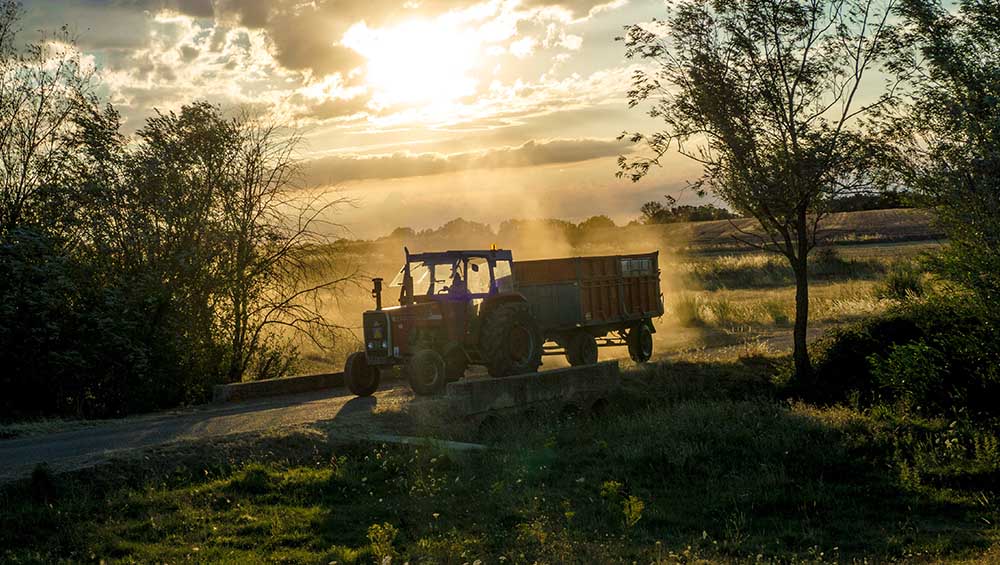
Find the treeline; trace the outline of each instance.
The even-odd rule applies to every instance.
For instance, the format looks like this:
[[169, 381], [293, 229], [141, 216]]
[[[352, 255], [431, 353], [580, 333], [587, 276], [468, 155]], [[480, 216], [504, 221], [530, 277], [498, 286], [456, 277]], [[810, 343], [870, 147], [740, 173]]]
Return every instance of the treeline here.
[[407, 227], [399, 227], [378, 241], [392, 240], [407, 241], [417, 239], [439, 239], [443, 241], [461, 241], [465, 247], [487, 245], [498, 242], [508, 246], [511, 241], [520, 241], [527, 235], [556, 238], [559, 242], [576, 245], [580, 243], [588, 236], [617, 226], [607, 215], [598, 215], [577, 223], [565, 220], [549, 218], [535, 219], [511, 219], [501, 222], [496, 231], [488, 224], [458, 218], [450, 221], [437, 228], [417, 230]]
[[654, 201], [646, 202], [641, 208], [641, 223], [648, 224], [659, 224], [683, 222], [694, 222], [733, 219], [740, 216], [736, 214], [712, 204], [696, 205], [678, 205], [676, 199], [668, 195], [664, 195], [665, 203]]
[[327, 255], [309, 253], [310, 245], [324, 242], [310, 227], [328, 204], [289, 196], [298, 173], [293, 156], [296, 136], [246, 114], [231, 118], [207, 103], [191, 103], [175, 113], [155, 113], [134, 136], [123, 135], [119, 113], [94, 95], [94, 78], [84, 66], [65, 33], [19, 49], [15, 43], [20, 12], [16, 2], [0, 1], [0, 192], [0, 420], [41, 415], [108, 416], [204, 400], [215, 383], [284, 374], [295, 358], [286, 330], [307, 332], [320, 341], [332, 331], [315, 312], [317, 292], [338, 282]]
[[[733, 219], [740, 217], [740, 215], [712, 204], [694, 205], [678, 205], [675, 198], [665, 195], [665, 203], [651, 201], [641, 205], [639, 223], [646, 224], [660, 224], [686, 222], [696, 222]], [[825, 211], [833, 213], [890, 209], [907, 208], [912, 206], [911, 196], [899, 191], [886, 191], [839, 195], [825, 203]]]

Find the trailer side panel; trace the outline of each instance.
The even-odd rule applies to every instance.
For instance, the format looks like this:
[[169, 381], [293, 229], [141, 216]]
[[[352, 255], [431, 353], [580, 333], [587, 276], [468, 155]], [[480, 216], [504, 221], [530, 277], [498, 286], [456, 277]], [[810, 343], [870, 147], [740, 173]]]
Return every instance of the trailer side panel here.
[[587, 326], [625, 325], [636, 320], [652, 318], [663, 314], [659, 285], [658, 252], [644, 254], [519, 261], [514, 263], [514, 275], [517, 288], [531, 303], [533, 312], [543, 328], [548, 331]]

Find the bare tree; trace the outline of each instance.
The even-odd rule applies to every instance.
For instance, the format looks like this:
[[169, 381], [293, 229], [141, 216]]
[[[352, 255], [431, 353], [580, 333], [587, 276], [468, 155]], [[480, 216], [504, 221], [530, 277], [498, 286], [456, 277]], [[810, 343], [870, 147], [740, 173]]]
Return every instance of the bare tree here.
[[756, 248], [785, 255], [796, 278], [796, 316], [794, 330], [794, 357], [797, 376], [806, 377], [811, 371], [806, 345], [809, 301], [808, 254], [816, 245], [818, 229], [831, 200], [846, 193], [868, 189], [873, 183], [867, 168], [879, 151], [859, 125], [863, 117], [895, 99], [893, 86], [875, 92], [862, 86], [864, 78], [884, 55], [891, 0], [880, 6], [872, 0], [753, 0], [737, 2], [683, 0], [668, 4], [668, 19], [626, 26], [626, 56], [649, 63], [633, 75], [633, 87], [628, 93], [630, 108], [649, 102], [649, 116], [664, 123], [664, 130], [650, 135], [625, 132], [622, 137], [645, 142], [652, 154], [633, 158], [619, 157], [619, 175], [638, 181], [672, 149], [703, 164], [703, 176], [693, 184], [700, 193], [711, 191], [738, 212], [756, 219], [760, 229], [741, 230], [740, 240]]
[[71, 154], [67, 132], [72, 129], [73, 117], [82, 104], [91, 100], [92, 72], [85, 67], [70, 35], [65, 28], [36, 42], [21, 46], [16, 43], [19, 31], [20, 3], [10, 0], [0, 0], [0, 233], [33, 221], [44, 212], [44, 194], [52, 180], [60, 176]]
[[296, 185], [301, 173], [294, 153], [301, 138], [295, 133], [244, 112], [232, 122], [237, 141], [228, 191], [222, 199], [222, 228], [227, 249], [223, 256], [227, 281], [227, 295], [221, 317], [230, 346], [229, 380], [238, 380], [251, 370], [258, 378], [280, 374], [288, 368], [287, 344], [274, 348], [278, 328], [287, 328], [322, 347], [344, 329], [323, 315], [323, 294], [337, 291], [340, 287], [355, 280], [356, 273], [336, 262], [322, 228], [334, 228], [323, 219], [331, 210], [346, 202], [343, 198], [330, 198], [327, 193], [314, 194]]

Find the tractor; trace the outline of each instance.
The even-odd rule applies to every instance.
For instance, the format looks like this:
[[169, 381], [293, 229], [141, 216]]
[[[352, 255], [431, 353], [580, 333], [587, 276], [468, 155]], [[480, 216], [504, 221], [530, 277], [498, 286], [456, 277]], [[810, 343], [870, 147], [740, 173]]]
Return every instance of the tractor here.
[[382, 307], [382, 279], [373, 279], [374, 309], [363, 313], [364, 350], [353, 353], [347, 359], [344, 373], [346, 386], [356, 395], [369, 396], [377, 390], [382, 369], [401, 365], [413, 391], [419, 395], [439, 394], [447, 383], [462, 378], [469, 364], [482, 365], [494, 377], [535, 372], [541, 364], [544, 342], [542, 332], [525, 297], [514, 289], [511, 250], [496, 249], [411, 253], [404, 247], [405, 263], [389, 287], [399, 287], [399, 306]]

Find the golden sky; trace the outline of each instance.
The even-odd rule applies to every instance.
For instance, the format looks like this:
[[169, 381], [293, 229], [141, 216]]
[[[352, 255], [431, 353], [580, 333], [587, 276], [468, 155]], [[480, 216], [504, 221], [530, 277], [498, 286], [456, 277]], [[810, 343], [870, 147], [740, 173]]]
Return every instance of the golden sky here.
[[53, 29], [65, 23], [78, 37], [78, 46], [98, 70], [102, 92], [124, 115], [127, 128], [134, 131], [155, 108], [170, 110], [199, 98], [230, 108], [248, 106], [299, 128], [306, 138], [301, 150], [308, 185], [336, 188], [357, 201], [356, 206], [342, 210], [337, 219], [357, 237], [381, 236], [397, 226], [432, 227], [458, 216], [494, 224], [511, 217], [558, 217], [573, 220], [604, 213], [621, 222], [637, 216], [640, 204], [672, 193], [685, 203], [699, 200], [681, 187], [699, 172], [694, 164], [677, 158], [637, 185], [614, 177], [617, 156], [633, 149], [614, 138], [623, 130], [650, 130], [655, 126], [638, 110], [628, 110], [624, 99], [635, 64], [624, 59], [622, 45], [613, 40], [625, 24], [646, 21], [664, 12], [660, 0], [601, 0], [25, 0], [26, 30]]

